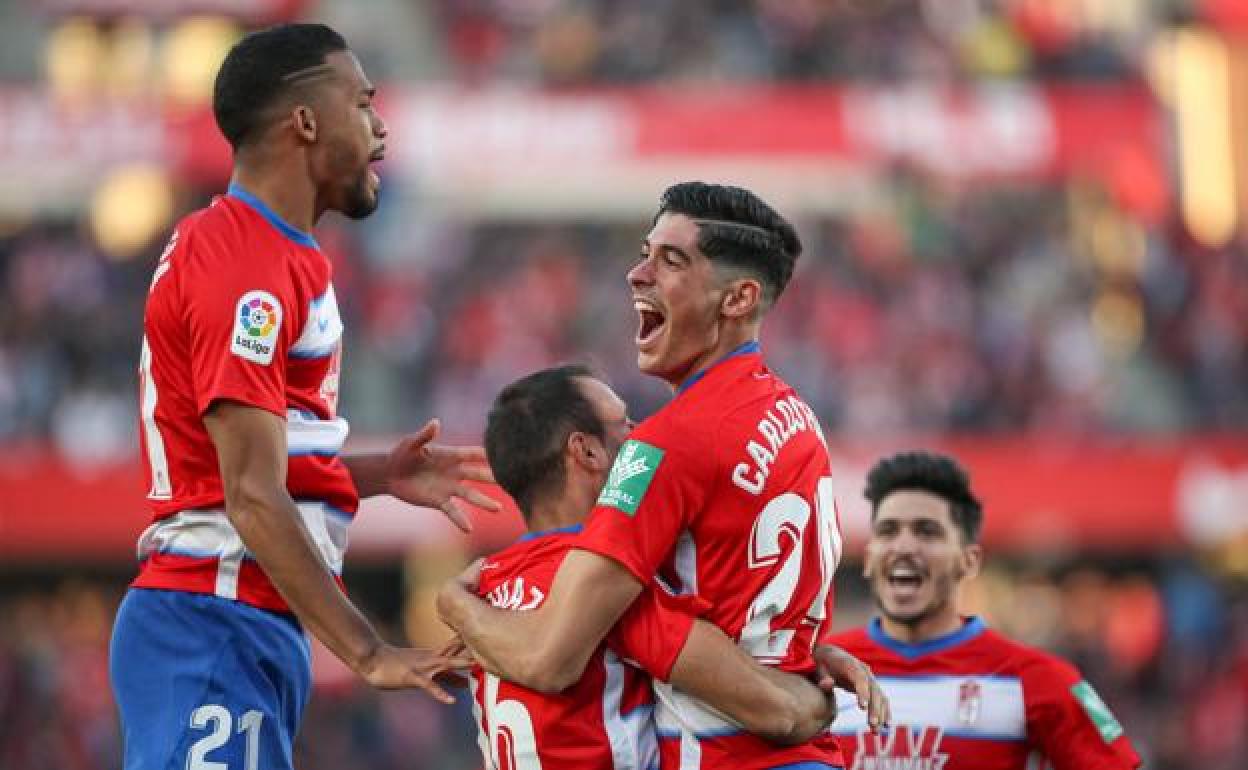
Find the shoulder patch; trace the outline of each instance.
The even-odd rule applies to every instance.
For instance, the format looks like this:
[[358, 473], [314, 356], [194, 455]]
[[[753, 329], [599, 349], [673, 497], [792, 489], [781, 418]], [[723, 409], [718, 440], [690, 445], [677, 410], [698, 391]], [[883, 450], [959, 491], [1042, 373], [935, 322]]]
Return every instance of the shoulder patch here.
[[237, 304], [230, 348], [230, 353], [258, 364], [269, 365], [272, 361], [282, 321], [282, 305], [271, 293], [261, 290], [253, 290], [244, 293]]
[[1100, 697], [1086, 679], [1070, 687], [1071, 692], [1098, 730], [1103, 741], [1108, 744], [1123, 735], [1123, 729], [1112, 713], [1109, 707]]
[[635, 514], [662, 460], [664, 453], [662, 449], [641, 441], [630, 439], [623, 444], [610, 471], [608, 479], [597, 501], [598, 505], [613, 507], [629, 515]]

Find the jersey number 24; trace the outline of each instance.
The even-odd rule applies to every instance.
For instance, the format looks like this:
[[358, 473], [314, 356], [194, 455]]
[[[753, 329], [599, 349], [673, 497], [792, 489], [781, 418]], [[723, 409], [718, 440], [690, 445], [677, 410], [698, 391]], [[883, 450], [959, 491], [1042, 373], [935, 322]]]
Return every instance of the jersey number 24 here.
[[831, 478], [825, 477], [818, 480], [812, 527], [811, 504], [798, 493], [787, 492], [772, 498], [759, 513], [752, 529], [747, 556], [748, 567], [752, 569], [776, 565], [784, 552], [784, 540], [790, 540], [791, 546], [780, 567], [751, 603], [740, 637], [740, 645], [761, 663], [775, 664], [785, 660], [796, 632], [793, 628], [772, 629], [773, 618], [787, 613], [800, 585], [807, 584], [811, 577], [802, 573], [805, 538], [814, 537], [818, 545], [820, 589], [805, 614], [805, 622], [814, 628], [812, 639], [818, 639], [821, 628], [827, 617], [827, 600], [835, 569], [841, 555], [842, 543], [837, 522]]

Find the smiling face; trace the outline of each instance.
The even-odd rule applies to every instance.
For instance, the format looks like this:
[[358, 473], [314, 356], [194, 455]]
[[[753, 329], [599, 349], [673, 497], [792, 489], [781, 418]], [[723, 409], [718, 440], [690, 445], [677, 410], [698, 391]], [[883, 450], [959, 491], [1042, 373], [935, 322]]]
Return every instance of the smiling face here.
[[951, 514], [950, 503], [937, 495], [921, 490], [902, 489], [890, 493], [880, 501], [873, 516], [871, 535], [867, 545], [864, 570], [885, 621], [914, 630], [922, 638], [938, 635], [961, 622], [956, 603], [957, 590], [961, 581], [977, 572], [981, 556], [980, 546], [966, 543]]
[[687, 215], [669, 212], [660, 216], [643, 243], [641, 260], [627, 273], [635, 307], [639, 316], [639, 328], [635, 339], [638, 350], [638, 366], [644, 373], [661, 378], [675, 387], [731, 349], [721, 330], [721, 309], [727, 289], [721, 276], [717, 275], [714, 264], [698, 249], [699, 225]]
[[378, 207], [380, 179], [369, 165], [384, 158], [387, 128], [373, 106], [375, 89], [364, 73], [356, 57], [349, 50], [327, 54], [325, 61], [331, 74], [319, 88], [317, 109], [318, 149], [313, 161], [319, 173], [325, 208], [336, 210], [351, 218], [359, 219], [368, 216]]

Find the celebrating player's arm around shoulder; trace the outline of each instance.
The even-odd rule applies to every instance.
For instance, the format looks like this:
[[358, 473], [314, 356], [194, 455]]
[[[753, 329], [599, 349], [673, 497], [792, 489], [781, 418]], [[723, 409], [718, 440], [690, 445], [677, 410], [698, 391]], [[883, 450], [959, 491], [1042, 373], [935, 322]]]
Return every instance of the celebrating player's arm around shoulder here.
[[139, 539], [140, 570], [117, 613], [110, 652], [110, 679], [121, 714], [126, 769], [179, 766], [290, 769], [293, 740], [310, 687], [310, 654], [306, 628], [376, 687], [420, 687], [448, 701], [434, 677], [467, 661], [386, 644], [339, 588], [347, 531], [361, 496], [384, 492], [441, 509], [463, 527], [459, 501], [486, 504], [465, 482], [490, 478], [478, 451], [433, 446], [434, 424], [385, 455], [344, 457], [348, 423], [336, 415], [343, 327], [334, 291], [331, 264], [310, 231], [326, 209], [360, 219], [376, 209], [380, 179], [369, 166], [383, 157], [387, 130], [373, 107], [374, 88], [340, 35], [321, 24], [289, 24], [246, 35], [227, 55], [215, 81], [213, 107], [218, 126], [234, 150], [234, 172], [227, 194], [180, 221], [155, 269], [145, 310], [139, 370], [140, 428], [152, 522]]
[[[514, 679], [557, 689], [577, 680], [594, 650], [646, 586], [660, 576], [677, 594], [697, 596], [708, 604], [704, 616], [758, 662], [785, 672], [812, 675], [816, 665], [811, 650], [831, 616], [832, 577], [842, 549], [831, 496], [830, 461], [818, 420], [797, 392], [766, 366], [759, 342], [763, 318], [787, 285], [802, 247], [794, 227], [751, 191], [691, 181], [667, 189], [628, 282], [638, 318], [638, 368], [670, 385], [674, 399], [636, 428], [622, 446], [585, 529], [563, 561], [541, 606], [524, 613], [500, 611], [452, 584], [442, 594], [439, 611], [487, 667]], [[732, 767], [747, 770], [795, 765], [829, 768], [843, 765], [837, 744], [828, 734], [783, 750], [733, 727], [718, 711], [680, 688], [659, 683], [656, 711], [663, 766]]]
[[[761, 667], [712, 624], [694, 617], [704, 609], [695, 598], [672, 596], [656, 582], [646, 587], [588, 658], [585, 667], [574, 681], [551, 678], [523, 681], [487, 664], [473, 671], [475, 709], [487, 766], [504, 767], [652, 768], [657, 760], [657, 738], [651, 713], [653, 698], [649, 677], [674, 683], [716, 708], [749, 731], [781, 744], [803, 743], [827, 727], [835, 704], [806, 678]], [[632, 425], [624, 404], [609, 387], [584, 366], [562, 366], [536, 372], [507, 386], [492, 405], [484, 440], [492, 468], [504, 489], [516, 500], [528, 531], [517, 543], [470, 566], [443, 594], [463, 593], [480, 598], [499, 611], [524, 614], [539, 611], [549, 594], [555, 573], [572, 548]], [[446, 654], [459, 654], [463, 647], [449, 647]]]
[[983, 514], [965, 471], [951, 457], [927, 452], [906, 452], [880, 460], [868, 474], [866, 495], [872, 506], [872, 522], [863, 568], [880, 612], [870, 625], [826, 638], [871, 666], [892, 703], [894, 727], [885, 736], [868, 733], [862, 711], [847, 703], [834, 727], [853, 767], [940, 767], [946, 770], [1022, 770], [1040, 763], [1055, 770], [1132, 770], [1141, 762], [1108, 706], [1073, 666], [1058, 657], [1016, 642], [988, 628], [980, 618], [962, 616], [957, 609], [958, 587], [978, 572], [983, 552], [978, 540]]

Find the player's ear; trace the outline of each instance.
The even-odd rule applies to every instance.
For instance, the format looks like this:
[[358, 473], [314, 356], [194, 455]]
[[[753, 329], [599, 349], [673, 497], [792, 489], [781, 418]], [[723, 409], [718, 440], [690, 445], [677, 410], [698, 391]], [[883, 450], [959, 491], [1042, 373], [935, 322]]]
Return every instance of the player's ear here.
[[318, 133], [317, 123], [315, 113], [309, 105], [298, 105], [293, 108], [291, 115], [293, 127], [297, 135], [307, 143], [312, 143], [316, 141]]
[[869, 540], [865, 548], [863, 556], [862, 577], [869, 580], [872, 577], [874, 560], [873, 555], [873, 545]]
[[573, 431], [568, 438], [568, 448], [574, 460], [588, 470], [597, 472], [606, 470], [608, 460], [605, 448], [596, 438], [588, 434], [577, 431]]
[[752, 278], [741, 278], [729, 282], [721, 301], [721, 312], [725, 317], [733, 319], [745, 319], [755, 314], [762, 300], [762, 287], [759, 280]]
[[972, 543], [964, 546], [961, 551], [960, 562], [960, 572], [959, 579], [972, 578], [978, 575], [982, 566], [983, 556], [983, 548], [977, 543]]

